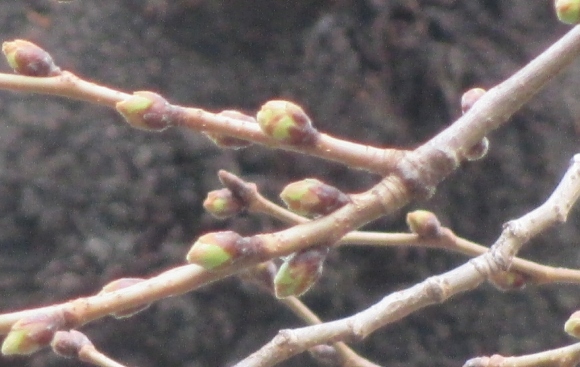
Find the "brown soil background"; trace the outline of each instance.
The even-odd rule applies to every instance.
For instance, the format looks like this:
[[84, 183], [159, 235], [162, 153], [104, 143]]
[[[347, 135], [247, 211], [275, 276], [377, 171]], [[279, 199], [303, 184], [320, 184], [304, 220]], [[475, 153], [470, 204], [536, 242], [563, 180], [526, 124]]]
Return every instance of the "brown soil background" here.
[[[549, 0], [393, 0], [245, 1], [223, 0], [74, 0], [68, 3], [45, 0], [0, 1], [0, 39], [29, 38], [49, 50], [60, 66], [96, 81], [125, 90], [154, 90], [173, 101], [218, 111], [227, 108], [253, 112], [266, 100], [283, 97], [304, 105], [320, 130], [368, 144], [411, 147], [438, 132], [459, 116], [459, 97], [471, 86], [491, 87], [511, 74], [569, 29], [557, 23]], [[84, 103], [49, 97], [0, 92], [0, 312], [47, 304], [93, 293], [110, 280], [123, 276], [147, 276], [181, 263], [191, 241], [205, 231], [231, 227], [245, 234], [279, 228], [278, 222], [248, 215], [221, 223], [204, 214], [200, 206], [206, 192], [219, 187], [216, 170], [227, 169], [257, 183], [271, 199], [291, 180], [315, 176], [348, 191], [364, 190], [379, 178], [311, 158], [254, 147], [238, 152], [219, 150], [197, 133], [181, 130], [153, 134], [132, 130], [112, 111]], [[499, 235], [502, 223], [534, 207], [548, 196], [577, 148], [580, 131], [580, 63], [574, 64], [491, 138], [491, 151], [485, 160], [466, 165], [441, 185], [434, 199], [413, 206], [433, 209], [445, 224], [464, 236], [488, 245]], [[553, 285], [504, 294], [487, 285], [440, 306], [431, 307], [373, 335], [354, 348], [383, 366], [461, 366], [466, 359], [479, 355], [531, 353], [571, 342], [561, 329], [565, 320], [580, 304], [578, 286]], [[145, 312], [125, 321], [101, 320], [83, 328], [99, 348], [131, 367], [229, 366], [257, 349], [280, 329], [300, 326], [300, 321], [270, 297], [231, 278], [188, 295], [158, 302]], [[385, 295], [465, 262], [461, 256], [434, 251], [363, 249], [334, 250], [320, 282], [303, 300], [326, 320], [340, 318], [370, 306]], [[534, 240], [523, 255], [552, 265], [579, 267], [580, 211], [576, 210], [568, 224]], [[47, 351], [25, 358], [1, 359], [0, 367], [80, 366], [80, 362], [64, 360]], [[403, 212], [370, 225], [373, 230], [404, 230]], [[313, 366], [317, 364], [306, 354], [287, 361], [284, 366]]]

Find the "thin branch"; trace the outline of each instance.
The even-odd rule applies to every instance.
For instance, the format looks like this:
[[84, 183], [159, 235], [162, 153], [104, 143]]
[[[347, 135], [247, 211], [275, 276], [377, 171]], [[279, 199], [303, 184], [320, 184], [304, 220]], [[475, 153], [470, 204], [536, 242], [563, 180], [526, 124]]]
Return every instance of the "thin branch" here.
[[499, 355], [494, 355], [490, 357], [479, 357], [468, 360], [463, 367], [572, 367], [577, 366], [580, 362], [580, 343], [575, 344], [560, 348], [529, 355], [506, 357]]
[[290, 330], [282, 330], [274, 339], [259, 350], [236, 365], [236, 367], [269, 367], [316, 345], [332, 342], [363, 339], [379, 328], [393, 323], [422, 308], [435, 303], [441, 303], [456, 294], [470, 290], [476, 287], [488, 277], [502, 270], [508, 270], [513, 257], [522, 246], [531, 238], [556, 223], [565, 221], [569, 211], [580, 195], [580, 154], [576, 154], [572, 160], [571, 165], [562, 180], [548, 200], [536, 209], [518, 219], [508, 222], [499, 238], [490, 251], [446, 273], [432, 277], [412, 287], [390, 295], [371, 307], [353, 316], [319, 325]]

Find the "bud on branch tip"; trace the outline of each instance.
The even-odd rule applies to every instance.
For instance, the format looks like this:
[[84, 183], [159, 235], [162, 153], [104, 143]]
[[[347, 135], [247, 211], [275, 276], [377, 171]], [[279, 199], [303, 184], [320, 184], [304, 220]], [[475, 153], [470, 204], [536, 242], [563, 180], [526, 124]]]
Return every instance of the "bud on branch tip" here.
[[65, 319], [61, 312], [47, 312], [37, 314], [21, 319], [14, 324], [4, 340], [2, 346], [1, 351], [3, 355], [26, 355], [31, 354], [44, 347], [49, 345], [56, 331], [65, 326]]
[[239, 213], [244, 209], [244, 204], [234, 196], [230, 190], [226, 188], [209, 192], [203, 203], [205, 210], [217, 218], [221, 219], [230, 217]]
[[35, 44], [28, 41], [18, 39], [13, 41], [3, 43], [2, 50], [10, 66], [16, 73], [27, 76], [42, 77], [55, 76], [61, 74], [61, 69], [56, 66], [50, 54]]

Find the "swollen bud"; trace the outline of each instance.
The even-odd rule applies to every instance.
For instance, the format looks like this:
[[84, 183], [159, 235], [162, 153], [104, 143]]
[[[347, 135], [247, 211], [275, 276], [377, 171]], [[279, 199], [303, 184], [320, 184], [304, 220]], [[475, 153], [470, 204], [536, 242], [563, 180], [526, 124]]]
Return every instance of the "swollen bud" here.
[[50, 344], [54, 352], [59, 355], [64, 357], [71, 358], [76, 358], [83, 347], [89, 346], [93, 346], [92, 342], [88, 338], [85, 334], [75, 330], [68, 331], [57, 331], [54, 336]]
[[225, 188], [224, 189], [216, 190], [209, 192], [203, 203], [205, 210], [217, 218], [221, 219], [230, 217], [243, 211], [245, 206], [240, 200], [235, 197], [229, 189]]
[[1, 350], [3, 355], [26, 355], [31, 354], [44, 347], [49, 345], [56, 331], [65, 326], [65, 319], [61, 311], [49, 311], [47, 312], [39, 313], [22, 319], [14, 323], [12, 327], [3, 342]]
[[288, 208], [290, 210], [298, 214], [307, 216], [324, 215], [328, 214], [343, 206], [348, 203], [349, 197], [341, 191], [334, 187], [326, 184], [316, 179], [310, 179], [312, 178], [292, 183], [286, 186], [281, 193], [280, 196]]
[[442, 227], [438, 219], [435, 214], [429, 211], [423, 210], [416, 210], [418, 211], [411, 212], [407, 214], [406, 219], [407, 224], [411, 232], [412, 232], [423, 238], [435, 238], [440, 236]]
[[186, 256], [187, 262], [199, 265], [208, 270], [214, 269], [220, 267], [224, 267], [233, 264], [235, 261], [254, 253], [254, 244], [247, 238], [242, 237], [238, 233], [231, 231], [223, 231], [209, 233], [202, 236], [194, 243]]
[[173, 113], [171, 105], [162, 97], [155, 93], [147, 91], [136, 91], [130, 97], [116, 104], [116, 109], [132, 127], [145, 130], [152, 130], [161, 131], [173, 125]]
[[280, 100], [274, 100], [268, 102], [262, 106], [260, 111], [257, 114], [257, 120], [263, 132], [275, 140], [287, 144], [309, 144], [314, 142], [318, 135], [317, 130], [313, 128], [310, 118], [306, 114], [301, 107], [291, 102]]
[[576, 338], [580, 338], [580, 311], [575, 311], [569, 318], [566, 322], [564, 328], [565, 332], [570, 335]]
[[489, 278], [489, 282], [495, 286], [498, 290], [505, 291], [520, 290], [525, 287], [529, 279], [525, 274], [515, 270], [511, 270], [509, 271], [499, 271], [493, 274]]
[[61, 75], [61, 69], [56, 66], [50, 54], [35, 44], [28, 41], [18, 39], [13, 41], [3, 43], [2, 50], [10, 66], [16, 73], [27, 76], [42, 77]]
[[[146, 279], [138, 278], [120, 278], [109, 283], [104, 286], [98, 294], [103, 294], [113, 292], [142, 282]], [[143, 305], [115, 312], [111, 314], [114, 318], [121, 319], [130, 317], [148, 308], [150, 304]]]
[[320, 277], [323, 269], [323, 265], [329, 251], [329, 247], [309, 249], [295, 253], [286, 258], [277, 273], [274, 279], [275, 295], [279, 298], [284, 298], [292, 296], [300, 296], [307, 292]]
[[555, 0], [555, 8], [558, 19], [562, 22], [568, 24], [576, 24], [580, 23], [580, 0]]

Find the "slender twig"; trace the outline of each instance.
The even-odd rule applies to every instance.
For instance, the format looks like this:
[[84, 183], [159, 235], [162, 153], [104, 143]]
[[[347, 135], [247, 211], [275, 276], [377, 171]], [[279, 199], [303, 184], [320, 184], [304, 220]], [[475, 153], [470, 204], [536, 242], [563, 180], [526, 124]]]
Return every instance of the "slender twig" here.
[[292, 356], [316, 345], [332, 342], [363, 339], [377, 329], [393, 323], [422, 308], [435, 303], [441, 303], [456, 294], [473, 289], [490, 276], [500, 271], [508, 270], [516, 253], [528, 240], [556, 223], [565, 221], [569, 211], [580, 195], [580, 154], [575, 155], [567, 172], [553, 193], [544, 204], [516, 220], [507, 222], [499, 238], [488, 252], [446, 273], [432, 277], [410, 288], [391, 294], [376, 304], [365, 310], [347, 318], [319, 325], [290, 330], [282, 330], [274, 339], [259, 350], [236, 365], [236, 367], [265, 367], [272, 366]]
[[580, 362], [580, 343], [576, 343], [565, 347], [528, 355], [506, 357], [499, 355], [494, 355], [490, 357], [479, 357], [468, 360], [463, 367], [572, 367], [577, 366]]

